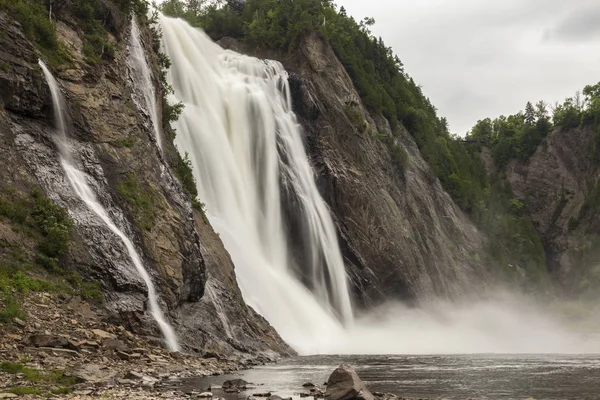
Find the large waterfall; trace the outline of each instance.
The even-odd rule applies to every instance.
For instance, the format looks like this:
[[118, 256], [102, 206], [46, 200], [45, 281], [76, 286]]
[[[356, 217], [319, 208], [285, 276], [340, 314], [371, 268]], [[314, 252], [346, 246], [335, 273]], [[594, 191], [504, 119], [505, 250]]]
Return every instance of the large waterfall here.
[[[303, 146], [301, 130], [292, 111], [287, 74], [279, 62], [260, 60], [222, 49], [203, 33], [181, 20], [160, 16], [163, 46], [172, 63], [167, 79], [175, 90], [170, 102], [183, 102], [184, 112], [175, 124], [177, 146], [181, 153], [188, 153], [197, 183], [200, 200], [205, 203], [209, 220], [221, 237], [235, 264], [238, 282], [246, 301], [271, 322], [285, 340], [301, 352], [322, 351], [329, 341], [328, 337], [352, 322], [352, 311], [344, 265], [331, 216], [317, 189], [312, 170]], [[282, 205], [284, 199], [294, 204], [294, 225], [287, 224]], [[301, 251], [292, 252], [288, 237], [291, 231], [302, 239]]]
[[74, 190], [87, 207], [100, 218], [113, 233], [118, 237], [125, 247], [134, 265], [147, 287], [150, 313], [157, 323], [164, 337], [169, 349], [175, 351], [179, 349], [176, 336], [172, 328], [164, 317], [159, 305], [156, 291], [150, 276], [144, 266], [141, 258], [132, 242], [125, 233], [121, 231], [111, 219], [108, 212], [97, 199], [94, 192], [88, 183], [89, 177], [82, 171], [78, 169], [72, 159], [67, 136], [67, 125], [65, 115], [66, 105], [57, 82], [43, 62], [39, 62], [50, 89], [52, 97], [56, 130], [55, 141], [58, 147], [60, 155], [60, 162], [66, 176]]

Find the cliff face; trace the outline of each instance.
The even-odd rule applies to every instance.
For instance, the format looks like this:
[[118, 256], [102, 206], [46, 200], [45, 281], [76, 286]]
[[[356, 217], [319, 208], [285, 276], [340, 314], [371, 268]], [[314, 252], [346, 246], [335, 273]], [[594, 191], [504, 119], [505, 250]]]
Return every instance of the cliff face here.
[[[131, 97], [136, 84], [129, 77], [126, 60], [128, 31], [125, 24], [110, 39], [115, 45], [114, 61], [92, 64], [85, 62], [80, 28], [67, 17], [68, 25], [58, 21], [58, 38], [73, 59], [54, 71], [65, 95], [71, 121], [70, 144], [75, 164], [89, 176], [89, 183], [112, 220], [134, 243], [162, 299], [162, 306], [184, 346], [204, 353], [225, 354], [276, 352], [287, 354], [291, 351], [263, 318], [245, 305], [235, 279], [234, 267], [220, 240], [200, 212], [194, 209], [158, 148], [146, 112], [138, 108]], [[60, 262], [88, 279], [100, 282], [104, 293], [109, 317], [136, 331], [154, 335], [159, 334], [148, 312], [146, 287], [133, 265], [123, 244], [75, 193], [60, 165], [55, 145], [50, 94], [37, 63], [39, 55], [17, 24], [0, 12], [0, 37], [0, 158], [4, 161], [0, 173], [0, 188], [24, 199], [33, 188], [39, 187], [57, 204], [69, 210], [76, 226], [68, 253]], [[20, 239], [7, 220], [0, 223], [1, 243], [16, 244]], [[146, 48], [151, 34], [145, 29]], [[170, 144], [166, 154], [173, 154], [174, 148]]]
[[[285, 57], [278, 53], [251, 49], [230, 38], [221, 39], [222, 46], [263, 58], [279, 59], [289, 71], [293, 105], [306, 134], [306, 146], [316, 174], [320, 190], [333, 213], [356, 301], [365, 307], [387, 299], [421, 301], [438, 296], [457, 297], [468, 287], [468, 293], [474, 293], [485, 286], [487, 274], [481, 262], [487, 239], [454, 203], [422, 156], [410, 134], [404, 130], [396, 133], [397, 143], [409, 156], [404, 168], [393, 159], [389, 143], [393, 135], [387, 122], [381, 115], [370, 115], [362, 104], [350, 78], [329, 45], [314, 34], [306, 38], [292, 57]], [[288, 214], [293, 226], [293, 211]]]
[[[394, 161], [390, 148], [380, 137], [393, 135], [386, 120], [379, 115], [370, 115], [362, 105], [349, 77], [330, 47], [313, 35], [302, 44], [295, 70], [300, 80], [295, 101], [307, 133], [307, 140], [323, 193], [336, 217], [346, 259], [351, 268], [352, 280], [357, 291], [363, 299], [399, 298], [423, 300], [434, 296], [453, 297], [462, 294], [464, 289], [485, 282], [486, 271], [479, 261], [487, 240], [460, 210], [444, 190], [434, 173], [422, 157], [412, 137], [404, 130], [400, 130], [397, 142], [409, 156], [403, 168]], [[367, 122], [366, 128], [351, 121], [354, 112]]]
[[594, 132], [590, 129], [578, 129], [556, 130], [547, 139], [545, 144], [540, 145], [534, 155], [527, 162], [512, 160], [507, 167], [506, 175], [516, 197], [521, 199], [526, 206], [526, 211], [534, 223], [543, 240], [547, 256], [549, 270], [566, 293], [577, 293], [587, 285], [600, 258], [597, 250], [599, 226], [597, 215], [597, 183], [600, 173], [594, 151]]

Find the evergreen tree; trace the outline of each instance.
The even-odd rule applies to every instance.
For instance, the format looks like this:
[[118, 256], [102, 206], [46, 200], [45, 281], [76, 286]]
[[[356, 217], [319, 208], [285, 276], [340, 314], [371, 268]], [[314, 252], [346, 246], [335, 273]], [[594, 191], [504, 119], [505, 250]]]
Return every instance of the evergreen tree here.
[[534, 125], [536, 120], [535, 115], [535, 111], [533, 106], [531, 102], [528, 101], [525, 108], [525, 123], [530, 126]]

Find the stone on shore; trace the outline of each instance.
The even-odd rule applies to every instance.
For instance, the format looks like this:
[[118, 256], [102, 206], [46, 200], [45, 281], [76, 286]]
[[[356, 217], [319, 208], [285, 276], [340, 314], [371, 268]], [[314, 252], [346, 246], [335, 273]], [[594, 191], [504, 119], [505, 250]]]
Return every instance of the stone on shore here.
[[373, 396], [366, 388], [354, 369], [351, 365], [342, 364], [331, 374], [328, 380], [325, 396], [328, 400], [374, 400]]
[[225, 389], [244, 389], [253, 388], [256, 386], [255, 385], [244, 380], [237, 378], [239, 379], [228, 380], [223, 383], [222, 386]]

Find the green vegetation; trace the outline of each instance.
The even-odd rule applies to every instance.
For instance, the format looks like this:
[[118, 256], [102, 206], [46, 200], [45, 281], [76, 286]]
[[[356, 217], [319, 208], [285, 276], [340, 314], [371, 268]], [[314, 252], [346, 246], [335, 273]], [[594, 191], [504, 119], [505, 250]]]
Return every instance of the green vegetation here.
[[87, 61], [91, 64], [96, 64], [106, 60], [113, 60], [115, 49], [108, 36], [108, 32], [106, 28], [106, 23], [110, 12], [101, 0], [80, 0], [75, 2], [73, 12], [75, 16], [79, 21], [85, 33], [85, 38], [83, 48], [83, 53]]
[[133, 212], [136, 225], [146, 230], [150, 231], [154, 226], [157, 214], [155, 197], [151, 191], [146, 187], [140, 184], [133, 174], [128, 174], [126, 178], [118, 183], [117, 188], [117, 192], [127, 201]]
[[409, 156], [403, 146], [397, 142], [397, 141], [393, 136], [385, 134], [386, 135], [379, 134], [378, 137], [381, 141], [387, 145], [389, 150], [392, 162], [394, 166], [398, 171], [403, 172], [408, 165], [409, 161]]
[[367, 129], [369, 125], [367, 121], [364, 118], [359, 108], [354, 106], [349, 105], [345, 105], [344, 110], [345, 114], [353, 125], [360, 133], [364, 133]]
[[191, 161], [188, 154], [186, 153], [184, 158], [177, 152], [178, 162], [177, 166], [175, 170], [175, 174], [179, 180], [182, 184], [184, 190], [189, 194], [192, 199], [192, 206], [199, 211], [204, 215], [205, 211], [205, 205], [198, 200], [198, 195], [196, 183], [193, 175]]
[[4, 11], [12, 18], [20, 23], [24, 34], [37, 46], [52, 67], [70, 60], [70, 58], [61, 46], [57, 38], [55, 24], [49, 18], [49, 13], [45, 6], [45, 1], [41, 0], [0, 0], [0, 10]]
[[496, 166], [503, 169], [511, 159], [516, 158], [527, 160], [551, 131], [553, 127], [562, 128], [591, 127], [596, 133], [594, 147], [596, 153], [600, 155], [600, 94], [600, 83], [593, 85], [588, 85], [583, 90], [583, 97], [579, 91], [572, 97], [567, 98], [562, 104], [555, 104], [551, 119], [548, 113], [548, 105], [540, 100], [534, 107], [531, 102], [526, 103], [525, 111], [520, 111], [516, 114], [507, 117], [501, 116], [493, 120], [489, 118], [478, 121], [469, 134], [468, 139], [476, 140], [492, 149]]
[[73, 224], [66, 210], [57, 206], [39, 190], [33, 189], [28, 198], [21, 198], [13, 191], [5, 191], [0, 198], [0, 217], [6, 218], [20, 227], [25, 234], [36, 240], [39, 253], [39, 259], [46, 259], [55, 260], [67, 252]]
[[112, 145], [119, 148], [125, 147], [128, 148], [132, 148], [135, 143], [136, 139], [132, 137], [128, 137], [128, 138], [120, 140], [116, 140], [112, 142]]
[[178, 120], [182, 112], [184, 107], [183, 103], [177, 103], [172, 105], [165, 99], [163, 102], [163, 106], [162, 113], [163, 123], [169, 124]]
[[511, 159], [516, 158], [527, 160], [536, 150], [538, 146], [551, 131], [552, 127], [545, 102], [539, 101], [534, 108], [529, 101], [526, 106], [525, 111], [507, 117], [501, 116], [492, 121], [490, 118], [478, 121], [469, 134], [467, 139], [476, 140], [490, 148], [492, 152], [496, 166], [503, 169]]
[[[19, 386], [8, 389], [8, 392], [20, 395], [40, 395], [67, 394], [71, 392], [70, 386], [77, 384], [77, 378], [66, 376], [64, 370], [55, 369], [49, 370], [41, 370], [29, 367], [19, 363], [3, 362], [0, 365], [0, 371], [13, 375], [19, 374], [20, 378], [37, 386]], [[43, 387], [53, 386], [59, 385], [61, 386], [52, 388], [48, 391]]]
[[12, 393], [20, 396], [27, 395], [40, 395], [45, 394], [43, 390], [38, 388], [27, 386], [18, 386], [20, 387], [15, 387], [8, 389], [9, 393]]
[[11, 322], [15, 318], [25, 319], [25, 316], [18, 303], [14, 296], [10, 293], [2, 291], [0, 299], [3, 304], [3, 308], [0, 311], [0, 323], [7, 323]]
[[[17, 317], [24, 320], [25, 316], [21, 310], [15, 294], [26, 294], [32, 292], [48, 292], [74, 294], [79, 294], [83, 297], [98, 304], [102, 304], [103, 300], [102, 294], [97, 283], [84, 283], [80, 275], [74, 271], [64, 268], [59, 259], [68, 252], [73, 224], [67, 212], [55, 204], [37, 189], [33, 189], [28, 195], [20, 195], [14, 190], [0, 191], [0, 221], [8, 222], [13, 229], [23, 237], [24, 243], [13, 244], [6, 242], [2, 242], [3, 251], [0, 255], [0, 301], [3, 306], [0, 312], [0, 323], [6, 323]], [[33, 251], [31, 254], [27, 253], [28, 242]]]

